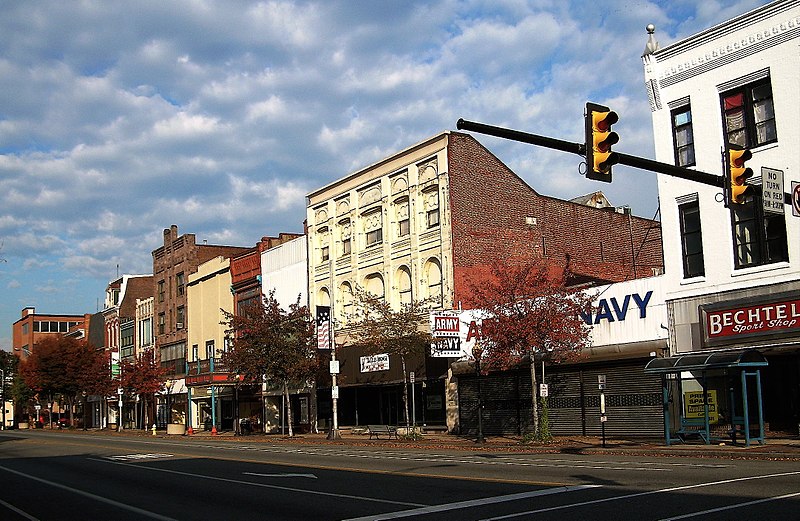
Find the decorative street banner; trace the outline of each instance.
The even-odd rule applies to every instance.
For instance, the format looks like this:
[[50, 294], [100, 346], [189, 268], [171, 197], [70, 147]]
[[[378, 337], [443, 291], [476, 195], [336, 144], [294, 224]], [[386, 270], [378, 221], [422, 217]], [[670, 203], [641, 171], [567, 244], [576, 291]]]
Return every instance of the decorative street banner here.
[[736, 306], [730, 303], [723, 309], [718, 304], [713, 307], [701, 306], [706, 341], [710, 342], [726, 340], [731, 341], [744, 337], [761, 336], [767, 334], [792, 334], [800, 330], [800, 298], [787, 298], [783, 300], [777, 300], [765, 303]]
[[317, 348], [323, 350], [331, 349], [330, 307], [328, 306], [316, 306], [316, 318], [317, 340]]
[[389, 370], [389, 354], [378, 354], [370, 356], [360, 357], [360, 364], [362, 373], [368, 372], [385, 371]]

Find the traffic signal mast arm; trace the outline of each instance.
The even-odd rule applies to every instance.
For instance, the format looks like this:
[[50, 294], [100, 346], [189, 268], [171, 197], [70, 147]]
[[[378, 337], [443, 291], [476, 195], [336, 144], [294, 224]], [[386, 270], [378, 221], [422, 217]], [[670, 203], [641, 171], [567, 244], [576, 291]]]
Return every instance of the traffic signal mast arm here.
[[[586, 145], [582, 143], [575, 143], [500, 127], [459, 119], [457, 123], [457, 129], [470, 131], [507, 139], [518, 141], [575, 154], [586, 157]], [[720, 188], [724, 187], [724, 177], [703, 172], [617, 152], [618, 163], [636, 168], [647, 170]]]

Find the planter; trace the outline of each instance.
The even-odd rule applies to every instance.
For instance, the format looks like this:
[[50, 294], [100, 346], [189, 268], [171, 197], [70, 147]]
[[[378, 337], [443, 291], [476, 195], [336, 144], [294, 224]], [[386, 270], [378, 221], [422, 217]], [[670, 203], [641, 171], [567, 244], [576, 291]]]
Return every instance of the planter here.
[[167, 424], [167, 435], [185, 435], [185, 425], [181, 424]]

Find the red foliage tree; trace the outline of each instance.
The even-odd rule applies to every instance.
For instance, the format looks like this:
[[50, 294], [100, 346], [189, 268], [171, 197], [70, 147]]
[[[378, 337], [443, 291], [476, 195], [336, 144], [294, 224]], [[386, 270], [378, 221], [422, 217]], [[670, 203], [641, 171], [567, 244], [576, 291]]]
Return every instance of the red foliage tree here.
[[153, 349], [146, 349], [133, 360], [123, 360], [120, 365], [120, 376], [119, 385], [123, 391], [123, 395], [134, 397], [138, 395], [144, 402], [145, 419], [143, 424], [146, 428], [149, 423], [147, 403], [148, 398], [158, 392], [162, 391], [167, 374], [165, 369], [161, 367], [157, 360]]
[[[234, 315], [222, 309], [228, 328], [226, 332], [232, 339], [229, 351], [223, 354], [223, 361], [232, 373], [242, 377], [246, 381], [260, 383], [263, 379], [281, 385], [285, 401], [289, 403], [289, 383], [294, 382], [303, 384], [314, 377], [317, 364], [315, 344], [315, 323], [307, 307], [301, 306], [299, 300], [290, 306], [288, 311], [283, 309], [275, 298], [274, 291], [265, 297], [261, 306], [250, 306], [246, 314]], [[289, 429], [289, 436], [293, 436], [291, 407], [287, 407], [287, 421]]]
[[30, 357], [21, 364], [20, 373], [26, 385], [38, 395], [51, 399], [58, 395], [63, 395], [69, 404], [70, 424], [73, 423], [73, 412], [76, 399], [85, 393], [96, 394], [107, 394], [112, 387], [108, 363], [104, 354], [91, 347], [86, 341], [60, 335], [46, 337], [36, 343]]
[[474, 355], [480, 357], [484, 368], [506, 369], [524, 362], [530, 363], [532, 386], [533, 429], [536, 436], [548, 435], [540, 432], [535, 359], [557, 362], [578, 358], [582, 349], [589, 346], [589, 330], [580, 314], [591, 307], [592, 297], [579, 286], [570, 285], [570, 272], [567, 265], [556, 265], [543, 260], [523, 260], [502, 265], [494, 264], [489, 275], [471, 283], [472, 300], [470, 304], [473, 308], [484, 310], [487, 317], [482, 326], [482, 339]]

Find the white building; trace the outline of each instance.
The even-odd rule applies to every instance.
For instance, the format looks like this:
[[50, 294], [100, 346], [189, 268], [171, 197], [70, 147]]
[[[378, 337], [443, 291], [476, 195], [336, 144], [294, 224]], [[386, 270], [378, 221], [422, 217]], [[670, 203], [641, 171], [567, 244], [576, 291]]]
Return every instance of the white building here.
[[[744, 204], [723, 204], [722, 188], [659, 174], [658, 182], [662, 219], [665, 273], [665, 297], [670, 318], [670, 354], [728, 352], [754, 347], [770, 362], [761, 374], [765, 420], [773, 430], [797, 429], [800, 406], [800, 219], [790, 205], [775, 204], [778, 214], [763, 210], [759, 191]], [[767, 169], [783, 171], [784, 192], [790, 193], [800, 180], [800, 51], [800, 1], [778, 0], [680, 41], [659, 48], [652, 30], [644, 55], [645, 82], [650, 99], [657, 161], [726, 177], [722, 153], [728, 143], [748, 148], [753, 154], [747, 165], [755, 172], [749, 183], [766, 185]], [[727, 400], [739, 374], [733, 369], [709, 376], [708, 387], [719, 392], [719, 406], [722, 417], [741, 415], [741, 409], [731, 410], [740, 399]], [[700, 380], [700, 372], [694, 371], [693, 378]]]

